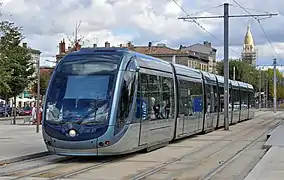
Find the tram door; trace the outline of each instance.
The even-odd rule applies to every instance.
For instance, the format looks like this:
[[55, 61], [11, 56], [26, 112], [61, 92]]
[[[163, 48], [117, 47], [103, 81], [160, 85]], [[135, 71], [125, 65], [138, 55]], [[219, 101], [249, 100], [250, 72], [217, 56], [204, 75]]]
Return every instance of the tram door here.
[[148, 105], [149, 107], [147, 93], [145, 93], [147, 90], [148, 82], [148, 76], [147, 74], [139, 73], [137, 72], [138, 79], [138, 83], [137, 100], [138, 109], [140, 109], [138, 112], [140, 116], [140, 121], [139, 140], [139, 146], [145, 145], [148, 143], [149, 125], [150, 127], [149, 121], [150, 119], [148, 115]]
[[206, 100], [206, 104], [207, 103], [205, 107], [206, 107], [205, 111], [206, 115], [205, 118], [206, 116], [206, 130], [212, 129], [214, 128], [213, 124], [214, 118], [213, 110], [215, 106], [214, 97], [215, 94], [214, 93], [213, 85], [209, 84], [205, 84], [205, 91], [206, 97], [205, 95]]

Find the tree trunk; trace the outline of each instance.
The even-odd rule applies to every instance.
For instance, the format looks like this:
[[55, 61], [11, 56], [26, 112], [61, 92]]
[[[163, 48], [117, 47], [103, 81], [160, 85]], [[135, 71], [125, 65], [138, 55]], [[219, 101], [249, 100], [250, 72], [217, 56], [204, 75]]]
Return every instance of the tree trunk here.
[[16, 96], [14, 96], [14, 106], [11, 106], [15, 108], [12, 108], [12, 111], [14, 115], [13, 120], [13, 124], [16, 124]]

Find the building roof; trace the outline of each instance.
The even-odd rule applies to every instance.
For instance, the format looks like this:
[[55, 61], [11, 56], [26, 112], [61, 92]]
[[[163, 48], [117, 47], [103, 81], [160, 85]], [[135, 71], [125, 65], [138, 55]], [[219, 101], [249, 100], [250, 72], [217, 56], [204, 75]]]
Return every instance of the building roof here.
[[130, 48], [129, 49], [143, 54], [154, 55], [177, 55], [181, 54], [186, 55], [186, 53], [182, 51], [169, 48], [170, 47], [162, 46], [150, 46], [152, 47], [144, 46], [133, 46]]
[[184, 50], [188, 50], [201, 53], [208, 55], [209, 55], [213, 52], [216, 52], [217, 50], [215, 48], [209, 47], [199, 43], [195, 44], [194, 44], [190, 46], [183, 48]]
[[43, 73], [51, 73], [53, 71], [54, 67], [42, 66], [40, 67], [40, 71], [41, 75]]
[[244, 45], [248, 45], [254, 47], [254, 42], [252, 34], [250, 29], [250, 25], [248, 25], [246, 34], [244, 40]]

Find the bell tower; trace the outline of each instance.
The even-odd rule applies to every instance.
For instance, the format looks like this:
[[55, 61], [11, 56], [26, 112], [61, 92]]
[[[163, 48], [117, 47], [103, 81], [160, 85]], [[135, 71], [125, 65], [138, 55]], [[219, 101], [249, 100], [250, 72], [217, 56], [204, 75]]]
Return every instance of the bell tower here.
[[256, 65], [256, 49], [255, 49], [253, 37], [251, 31], [250, 25], [247, 26], [247, 31], [245, 35], [244, 40], [242, 56], [242, 60], [247, 62], [252, 65]]

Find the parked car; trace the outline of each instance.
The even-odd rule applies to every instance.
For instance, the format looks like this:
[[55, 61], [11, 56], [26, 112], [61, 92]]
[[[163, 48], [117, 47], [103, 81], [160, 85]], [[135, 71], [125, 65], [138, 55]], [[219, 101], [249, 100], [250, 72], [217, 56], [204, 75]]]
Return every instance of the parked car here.
[[24, 107], [26, 108], [22, 108], [19, 112], [19, 115], [24, 116], [30, 116], [32, 113], [32, 108], [30, 107]]
[[0, 117], [8, 117], [9, 116], [10, 108], [11, 107], [6, 107], [6, 109], [5, 111], [5, 107], [0, 107]]

